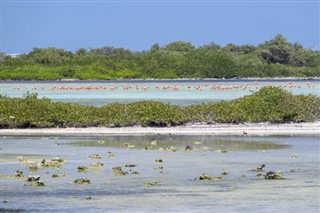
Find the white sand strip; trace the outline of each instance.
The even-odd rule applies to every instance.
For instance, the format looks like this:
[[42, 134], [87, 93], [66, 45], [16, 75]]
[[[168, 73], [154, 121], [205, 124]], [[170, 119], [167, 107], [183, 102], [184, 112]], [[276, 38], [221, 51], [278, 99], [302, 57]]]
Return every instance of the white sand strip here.
[[279, 124], [259, 123], [251, 124], [253, 123], [239, 124], [213, 124], [211, 125], [191, 124], [184, 126], [159, 128], [151, 127], [139, 127], [107, 128], [102, 127], [86, 128], [61, 128], [39, 129], [0, 129], [0, 135], [3, 136], [97, 136], [120, 135], [135, 135], [158, 134], [190, 135], [242, 135], [245, 131], [249, 137], [255, 135], [259, 136], [282, 135], [315, 135], [320, 136], [320, 122], [314, 122], [312, 123], [301, 123]]

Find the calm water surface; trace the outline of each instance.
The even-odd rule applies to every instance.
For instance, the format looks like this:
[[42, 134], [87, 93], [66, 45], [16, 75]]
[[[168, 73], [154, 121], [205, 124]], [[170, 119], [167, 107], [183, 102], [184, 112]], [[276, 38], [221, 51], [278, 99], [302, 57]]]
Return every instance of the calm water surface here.
[[[320, 181], [319, 154], [320, 138], [315, 136], [303, 137], [242, 137], [188, 136], [164, 135], [160, 136], [120, 136], [97, 138], [90, 137], [82, 138], [1, 137], [1, 200], [0, 211], [11, 210], [28, 212], [181, 212], [319, 212], [320, 208]], [[30, 161], [36, 162], [58, 156], [65, 159], [66, 163], [58, 169], [48, 168], [42, 168], [36, 171], [30, 171], [27, 164], [20, 163], [17, 157], [24, 156]], [[33, 187], [23, 179], [10, 178], [17, 169], [24, 171], [24, 175], [40, 175], [46, 186], [42, 187]], [[261, 175], [269, 171], [283, 171], [284, 180], [266, 180], [256, 174], [260, 172], [249, 171], [256, 168], [262, 164], [267, 165]], [[219, 176], [223, 172], [228, 172], [223, 181], [202, 181], [194, 179], [205, 173], [214, 176]], [[76, 167], [80, 165], [89, 167], [92, 162], [103, 162], [104, 166], [96, 169], [90, 168], [85, 172], [78, 172]], [[73, 183], [74, 179], [85, 177], [91, 179], [91, 184], [85, 185], [77, 185]], [[123, 177], [112, 173], [112, 167], [121, 166], [128, 174]], [[93, 154], [101, 154], [101, 159], [95, 160], [87, 158]], [[159, 149], [173, 146], [177, 152], [163, 151]], [[158, 182], [157, 186], [145, 186], [144, 182]], [[187, 145], [192, 147], [194, 151], [188, 152], [184, 151]], [[123, 148], [125, 143], [132, 145], [129, 149]], [[138, 171], [140, 174], [133, 175], [130, 170]], [[157, 145], [150, 146], [152, 141], [158, 141]], [[125, 167], [126, 164], [134, 164], [136, 167]], [[58, 174], [60, 178], [52, 178], [52, 174]], [[156, 162], [155, 159], [163, 159], [162, 163]], [[227, 150], [227, 153], [222, 153], [218, 150]], [[296, 158], [292, 158], [290, 154], [295, 154]], [[10, 203], [3, 203], [6, 199]], [[110, 157], [111, 152], [115, 157]]]
[[[136, 212], [306, 212], [320, 212], [320, 175], [319, 160], [320, 138], [315, 136], [305, 137], [234, 137], [161, 135], [163, 136], [119, 136], [99, 138], [67, 137], [50, 138], [32, 137], [0, 137], [0, 144], [0, 171], [0, 212]], [[46, 97], [55, 101], [74, 102], [83, 104], [100, 106], [111, 102], [129, 102], [143, 100], [156, 100], [183, 105], [218, 100], [229, 100], [247, 95], [269, 84], [280, 86], [295, 94], [312, 94], [320, 96], [320, 82], [315, 80], [300, 80], [298, 81], [174, 81], [123, 81], [111, 82], [107, 81], [45, 82], [0, 82], [0, 94], [15, 97], [22, 97], [27, 91], [39, 93], [39, 97]], [[66, 163], [58, 168], [43, 168], [31, 172], [27, 167], [44, 159], [48, 160], [57, 156], [65, 159]], [[21, 170], [26, 175], [40, 175], [46, 186], [42, 187], [33, 187], [25, 179], [12, 178], [16, 170]], [[283, 171], [284, 180], [265, 180], [263, 176], [257, 176], [257, 172], [249, 171], [263, 164], [267, 166], [261, 174], [271, 171]], [[222, 181], [203, 181], [195, 179], [205, 172], [212, 176], [221, 176], [222, 171], [228, 173]], [[77, 185], [72, 182], [76, 179], [85, 177], [91, 179], [91, 185]], [[112, 167], [120, 167], [129, 174], [122, 176], [112, 174]], [[100, 168], [90, 168], [93, 162], [101, 162], [105, 165]], [[89, 166], [87, 172], [77, 172], [77, 166]], [[100, 154], [102, 159], [92, 160], [87, 157], [93, 154]], [[175, 147], [176, 152], [161, 151], [164, 147]], [[19, 156], [26, 157], [29, 162], [25, 164], [18, 161]], [[145, 186], [144, 182], [158, 182], [157, 186]], [[184, 151], [187, 144], [194, 149], [190, 152]], [[136, 165], [135, 167], [125, 167], [126, 163]], [[157, 145], [150, 146], [152, 141], [158, 141]], [[58, 174], [60, 178], [52, 178], [52, 174]], [[133, 145], [129, 148], [124, 148], [124, 144]], [[162, 163], [156, 162], [155, 159], [163, 159]], [[140, 173], [134, 175], [131, 170]], [[221, 154], [220, 150], [228, 150]]]
[[145, 100], [157, 100], [173, 104], [186, 105], [211, 101], [222, 100], [229, 100], [248, 95], [255, 91], [259, 90], [262, 86], [269, 85], [281, 86], [294, 94], [312, 94], [320, 96], [320, 80], [277, 80], [271, 81], [263, 80], [259, 81], [247, 80], [206, 80], [152, 81], [141, 81], [133, 80], [131, 81], [76, 81], [72, 82], [56, 81], [50, 81], [46, 82], [36, 81], [32, 82], [28, 81], [24, 82], [0, 82], [0, 94], [15, 97], [21, 97], [27, 92], [34, 92], [38, 93], [39, 97], [46, 97], [56, 101], [71, 102], [89, 105], [101, 106], [109, 103], [120, 102], [129, 102]]

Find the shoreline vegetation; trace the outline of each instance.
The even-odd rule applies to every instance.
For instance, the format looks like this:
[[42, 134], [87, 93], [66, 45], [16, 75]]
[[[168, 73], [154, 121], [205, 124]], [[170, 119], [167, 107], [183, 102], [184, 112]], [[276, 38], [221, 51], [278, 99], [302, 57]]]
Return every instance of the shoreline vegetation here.
[[176, 41], [163, 46], [156, 44], [152, 45], [149, 50], [139, 51], [134, 51], [123, 48], [117, 48], [109, 46], [100, 48], [91, 48], [89, 49], [81, 48], [74, 52], [52, 47], [44, 48], [35, 48], [28, 53], [15, 55], [8, 55], [4, 53], [0, 53], [0, 80], [67, 80], [72, 81], [73, 79], [82, 80], [96, 80], [155, 79], [219, 79], [282, 78], [318, 78], [320, 75], [320, 51], [305, 48], [298, 43], [291, 43], [286, 38], [281, 35], [277, 35], [273, 39], [264, 42], [256, 46], [250, 45], [244, 45], [228, 44], [224, 47], [214, 43], [211, 43], [196, 47], [189, 42], [181, 41]]
[[15, 98], [4, 96], [0, 96], [0, 129], [53, 128], [77, 128], [100, 127], [114, 128], [127, 127], [165, 127], [186, 126], [194, 124], [232, 124], [255, 123], [267, 122], [272, 124], [285, 123], [292, 123], [315, 122], [319, 121], [320, 115], [320, 97], [313, 95], [294, 95], [282, 88], [270, 86], [265, 86], [258, 91], [243, 97], [229, 101], [221, 101], [190, 105], [191, 106], [181, 106], [168, 104], [157, 101], [142, 101], [130, 103], [114, 103], [99, 107], [76, 104], [58, 102], [54, 102], [46, 98], [39, 99], [36, 93], [26, 93], [23, 98]]

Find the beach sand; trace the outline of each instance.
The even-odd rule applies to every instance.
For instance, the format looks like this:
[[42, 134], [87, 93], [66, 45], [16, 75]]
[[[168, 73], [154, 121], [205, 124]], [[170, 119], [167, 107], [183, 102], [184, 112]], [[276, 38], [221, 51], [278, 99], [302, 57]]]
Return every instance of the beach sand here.
[[320, 121], [316, 122], [308, 123], [293, 123], [281, 124], [259, 123], [229, 124], [189, 124], [184, 126], [170, 127], [142, 127], [138, 126], [132, 127], [110, 128], [103, 127], [81, 128], [72, 128], [28, 129], [0, 129], [0, 135], [3, 136], [97, 136], [120, 135], [135, 135], [158, 134], [188, 135], [244, 135], [253, 136], [289, 135], [320, 135]]

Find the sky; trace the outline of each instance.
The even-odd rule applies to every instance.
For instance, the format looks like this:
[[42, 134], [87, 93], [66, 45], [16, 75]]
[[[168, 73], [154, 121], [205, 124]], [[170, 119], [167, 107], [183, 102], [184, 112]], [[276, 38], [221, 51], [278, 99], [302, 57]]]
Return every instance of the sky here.
[[44, 48], [53, 47], [74, 51], [80, 48], [97, 48], [106, 46], [121, 47], [137, 51], [148, 50], [153, 44], [157, 43], [163, 46], [175, 41], [185, 41], [190, 42], [196, 46], [200, 46], [212, 42], [223, 46], [229, 43], [240, 45], [248, 44], [257, 45], [273, 38], [278, 34], [282, 34], [291, 42], [298, 42], [306, 48], [320, 49], [320, 14], [320, 0], [238, 0], [135, 0], [47, 0], [0, 0], [1, 24], [0, 41], [0, 51], [8, 54], [29, 52], [36, 47]]

